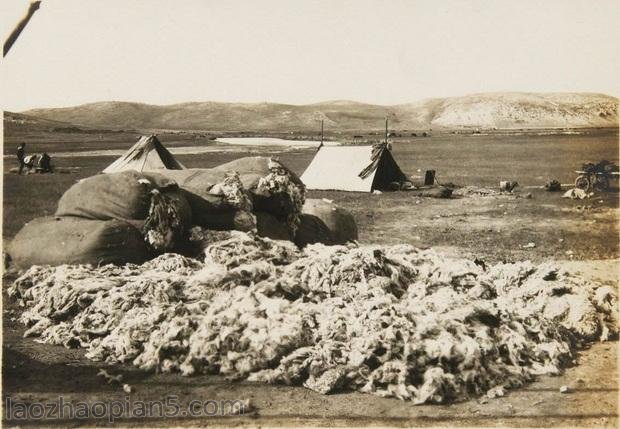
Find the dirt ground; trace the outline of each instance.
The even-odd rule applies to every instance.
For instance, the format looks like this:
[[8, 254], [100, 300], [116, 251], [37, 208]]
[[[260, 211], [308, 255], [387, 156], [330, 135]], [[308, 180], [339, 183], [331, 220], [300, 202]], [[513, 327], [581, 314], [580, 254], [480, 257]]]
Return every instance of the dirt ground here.
[[[564, 259], [573, 259], [577, 260], [614, 258], [618, 256], [617, 224], [618, 214], [618, 193], [604, 193], [593, 199], [578, 201], [561, 198], [561, 193], [552, 193], [539, 189], [524, 189], [513, 194], [488, 197], [473, 196], [450, 199], [419, 198], [413, 193], [403, 192], [357, 197], [348, 193], [312, 192], [311, 196], [332, 199], [353, 211], [358, 223], [361, 242], [393, 244], [405, 242], [421, 247], [429, 247], [456, 255], [483, 259], [488, 262], [513, 261], [530, 259], [534, 261]], [[529, 243], [534, 243], [535, 247], [527, 247]]]
[[[329, 199], [352, 211], [358, 224], [361, 243], [389, 244], [406, 242], [421, 247], [430, 247], [449, 254], [481, 259], [488, 263], [525, 260], [556, 261], [588, 278], [617, 286], [619, 275], [618, 223], [619, 205], [617, 188], [586, 200], [567, 200], [538, 188], [550, 174], [566, 183], [573, 175], [558, 151], [563, 141], [539, 140], [530, 143], [542, 159], [514, 151], [512, 140], [503, 146], [483, 139], [470, 151], [449, 139], [436, 141], [436, 148], [416, 146], [419, 157], [413, 157], [414, 150], [396, 145], [394, 153], [406, 172], [413, 174], [429, 165], [431, 157], [443, 180], [489, 188], [503, 178], [518, 180], [521, 185], [514, 194], [488, 197], [472, 196], [444, 199], [423, 198], [412, 192], [385, 193], [381, 195], [312, 190], [308, 197]], [[218, 376], [182, 377], [178, 375], [143, 373], [129, 366], [115, 365], [107, 369], [113, 374], [122, 373], [135, 390], [130, 396], [132, 400], [160, 400], [167, 395], [176, 395], [182, 409], [192, 400], [250, 399], [252, 408], [245, 416], [153, 418], [145, 419], [127, 418], [116, 421], [123, 426], [261, 425], [382, 426], [618, 426], [618, 341], [598, 344], [580, 352], [577, 364], [558, 377], [542, 377], [524, 388], [508, 392], [505, 397], [482, 401], [478, 399], [452, 405], [416, 406], [402, 401], [349, 392], [323, 396], [298, 386], [270, 386], [245, 382], [232, 382]], [[119, 386], [106, 384], [95, 374], [106, 365], [86, 360], [82, 351], [46, 345], [22, 338], [23, 328], [15, 320], [19, 313], [17, 306], [3, 294], [3, 402], [9, 395], [13, 401], [55, 401], [61, 394], [65, 401], [121, 400], [127, 395]], [[18, 176], [5, 174], [12, 161], [5, 159], [3, 237], [9, 241], [25, 222], [35, 217], [54, 212], [57, 199], [77, 179], [95, 174], [113, 160], [105, 157], [57, 159], [57, 165], [76, 167], [72, 174]], [[237, 157], [260, 154], [260, 148], [245, 152], [178, 157], [184, 164], [191, 167], [216, 165]], [[310, 149], [281, 152], [279, 157], [296, 172], [302, 173], [314, 154]], [[596, 152], [597, 157], [617, 160], [617, 138], [616, 134], [602, 143], [596, 138], [586, 141]], [[571, 167], [586, 151], [583, 138], [579, 142], [571, 140], [565, 152]], [[95, 425], [108, 424], [107, 420], [90, 419], [86, 421], [30, 421], [29, 424]], [[3, 422], [10, 426], [23, 426], [23, 422], [14, 419]], [[474, 176], [464, 162], [479, 166]], [[559, 387], [566, 385], [572, 389], [568, 394], [559, 393]], [[538, 175], [545, 163], [551, 167]], [[5, 278], [3, 291], [11, 279]]]

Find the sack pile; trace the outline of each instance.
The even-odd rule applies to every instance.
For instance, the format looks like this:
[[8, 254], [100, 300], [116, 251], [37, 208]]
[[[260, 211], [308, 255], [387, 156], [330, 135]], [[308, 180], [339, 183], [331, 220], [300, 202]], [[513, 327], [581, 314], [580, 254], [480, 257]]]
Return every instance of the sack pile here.
[[18, 268], [26, 268], [32, 265], [57, 265], [65, 263], [77, 263], [97, 265], [111, 263], [142, 262], [164, 252], [173, 251], [190, 254], [196, 245], [188, 231], [195, 225], [208, 230], [220, 230], [257, 231], [259, 235], [275, 239], [293, 241], [302, 247], [310, 243], [342, 244], [357, 239], [357, 229], [352, 215], [329, 201], [321, 200], [305, 200], [305, 187], [298, 177], [276, 160], [265, 157], [247, 157], [210, 169], [158, 170], [138, 172], [132, 170], [98, 175], [81, 180], [66, 191], [59, 201], [55, 217], [38, 219], [26, 225], [15, 237], [9, 249], [9, 255]]
[[55, 216], [35, 219], [24, 226], [12, 241], [9, 250], [10, 257], [17, 267], [24, 268], [34, 264], [42, 265], [46, 264], [53, 265], [76, 262], [97, 265], [111, 263], [142, 262], [158, 254], [172, 250], [183, 242], [186, 230], [192, 225], [192, 213], [188, 203], [175, 183], [160, 175], [145, 175], [132, 170], [118, 173], [97, 175], [81, 180], [66, 191], [59, 201]]
[[249, 231], [257, 227], [257, 221], [253, 214], [260, 212], [268, 214], [290, 229], [290, 234], [294, 236], [300, 221], [300, 215], [305, 199], [305, 187], [296, 175], [274, 159], [266, 157], [246, 157], [209, 169], [163, 170], [157, 170], [157, 172], [176, 182], [185, 193], [193, 211], [195, 224], [210, 229]]
[[271, 383], [300, 384], [321, 393], [347, 389], [422, 403], [462, 400], [497, 389], [517, 388], [540, 374], [557, 374], [574, 361], [577, 348], [592, 342], [618, 336], [618, 305], [616, 288], [590, 281], [548, 264], [536, 265], [529, 262], [495, 265], [486, 269], [469, 260], [446, 257], [431, 250], [421, 250], [408, 245], [384, 246], [338, 246], [310, 245], [301, 250], [292, 243], [267, 239], [232, 231], [230, 238], [208, 246], [202, 261], [167, 253], [143, 264], [94, 268], [88, 266], [32, 267], [9, 288], [9, 294], [19, 299], [25, 310], [20, 319], [28, 328], [26, 334], [46, 343], [86, 348], [89, 359], [110, 362], [131, 362], [141, 369], [190, 374], [213, 373]]
[[[259, 235], [274, 239], [294, 241], [300, 248], [312, 243], [341, 244], [358, 239], [357, 227], [352, 214], [328, 200], [305, 199], [305, 186], [297, 176], [278, 161], [267, 157], [246, 157], [209, 169], [157, 170], [179, 184], [192, 208], [194, 224], [208, 229], [250, 231], [256, 229]], [[229, 186], [222, 186], [222, 179], [235, 175]]]

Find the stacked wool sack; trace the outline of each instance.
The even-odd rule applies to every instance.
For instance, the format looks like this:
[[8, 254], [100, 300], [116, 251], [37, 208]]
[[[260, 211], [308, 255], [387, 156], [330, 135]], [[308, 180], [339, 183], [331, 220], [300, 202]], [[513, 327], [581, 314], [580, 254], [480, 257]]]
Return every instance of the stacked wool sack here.
[[154, 174], [148, 176], [134, 171], [124, 171], [118, 173], [97, 175], [81, 180], [66, 191], [59, 201], [56, 216], [69, 216], [95, 220], [107, 220], [116, 219], [128, 221], [138, 227], [142, 232], [149, 247], [157, 253], [172, 249], [182, 241], [184, 233], [192, 224], [191, 210], [186, 200], [180, 192], [177, 184], [163, 176]]
[[184, 170], [157, 170], [157, 173], [148, 171], [148, 174], [162, 174], [177, 183], [191, 208], [194, 224], [200, 226], [215, 230], [229, 230], [234, 229], [244, 231], [250, 231], [256, 227], [256, 219], [252, 213], [253, 207], [251, 199], [240, 180], [238, 173], [234, 172], [215, 172], [205, 169], [186, 169]]
[[[230, 229], [249, 231], [257, 227], [257, 217], [262, 217], [263, 225], [272, 225], [274, 220], [288, 228], [292, 237], [300, 223], [300, 213], [305, 200], [305, 187], [296, 175], [276, 160], [268, 157], [246, 157], [209, 169], [163, 170], [156, 171], [177, 182], [184, 191], [193, 211], [195, 224], [211, 229]], [[221, 185], [228, 179], [228, 186]]]
[[38, 336], [42, 342], [86, 347], [88, 358], [110, 362], [130, 362], [145, 370], [179, 371], [184, 374], [217, 373], [258, 381], [300, 384], [321, 393], [347, 389], [410, 400], [416, 403], [462, 400], [499, 386], [518, 387], [538, 374], [555, 374], [573, 361], [575, 350], [584, 343], [618, 335], [616, 288], [584, 280], [547, 264], [538, 266], [528, 262], [496, 265], [486, 270], [467, 259], [451, 259], [430, 250], [421, 250], [408, 245], [386, 246], [342, 246], [308, 245], [303, 251], [287, 241], [274, 241], [234, 231], [231, 238], [207, 247], [203, 262], [168, 253], [142, 265], [92, 267], [88, 266], [32, 267], [14, 282], [9, 291], [25, 308], [20, 320], [28, 326], [27, 335]]
[[155, 254], [171, 250], [184, 240], [185, 232], [192, 224], [190, 207], [175, 183], [159, 175], [146, 176], [133, 170], [118, 173], [97, 175], [81, 180], [66, 191], [59, 201], [55, 216], [36, 219], [26, 224], [13, 240], [8, 252], [17, 266], [26, 267], [35, 264], [90, 263], [94, 264], [143, 262]]
[[21, 229], [8, 246], [8, 258], [16, 268], [27, 268], [33, 265], [92, 264], [96, 265], [132, 263], [141, 263], [147, 260], [152, 256], [139, 229], [130, 223], [119, 220], [93, 220], [74, 217], [42, 217], [30, 221]]
[[307, 199], [303, 205], [299, 224], [294, 241], [298, 246], [303, 247], [309, 244], [320, 243], [333, 245], [334, 244], [345, 244], [349, 242], [356, 241], [358, 237], [357, 225], [353, 216], [351, 213], [335, 204], [331, 200], [325, 199]]

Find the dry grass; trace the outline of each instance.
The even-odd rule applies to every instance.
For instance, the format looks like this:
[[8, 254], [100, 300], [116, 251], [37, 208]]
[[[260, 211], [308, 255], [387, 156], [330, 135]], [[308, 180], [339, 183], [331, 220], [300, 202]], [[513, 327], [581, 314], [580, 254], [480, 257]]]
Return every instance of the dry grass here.
[[[420, 198], [410, 193], [402, 192], [377, 195], [340, 192], [310, 192], [308, 196], [332, 199], [353, 212], [359, 225], [361, 241], [384, 243], [408, 242], [420, 246], [442, 246], [493, 259], [566, 258], [569, 250], [577, 258], [589, 259], [614, 257], [618, 255], [616, 208], [618, 204], [618, 193], [608, 193], [589, 201], [573, 201], [561, 199], [560, 195], [533, 190], [533, 199], [498, 198], [446, 200]], [[527, 185], [542, 185], [548, 178], [555, 178], [566, 184], [572, 182], [576, 171], [584, 161], [606, 159], [618, 162], [618, 134], [607, 131], [594, 131], [586, 136], [461, 136], [448, 135], [396, 141], [393, 151], [404, 172], [422, 176], [425, 169], [436, 169], [438, 180], [463, 185], [496, 186], [500, 180], [517, 180], [521, 185], [520, 192], [525, 195]], [[57, 199], [77, 180], [97, 173], [112, 161], [112, 157], [55, 158], [55, 165], [61, 167], [80, 167], [75, 174], [64, 174], [18, 176], [5, 173], [16, 164], [13, 159], [5, 159], [3, 237], [9, 240], [28, 221], [36, 217], [55, 213]], [[81, 135], [65, 141], [57, 135], [22, 136], [32, 152], [46, 150], [50, 152], [84, 149], [125, 148], [133, 142], [133, 135], [120, 135], [117, 140], [107, 135], [104, 143], [98, 142], [98, 136]], [[261, 149], [255, 147], [235, 153], [214, 153], [178, 156], [187, 167], [211, 167], [239, 157], [260, 154]], [[279, 152], [280, 159], [300, 175], [315, 154], [312, 149]], [[161, 139], [168, 146], [204, 145], [210, 143], [189, 137], [168, 135]], [[537, 242], [537, 248], [525, 251], [521, 246], [529, 242]], [[20, 136], [10, 136], [9, 141], [18, 141]]]

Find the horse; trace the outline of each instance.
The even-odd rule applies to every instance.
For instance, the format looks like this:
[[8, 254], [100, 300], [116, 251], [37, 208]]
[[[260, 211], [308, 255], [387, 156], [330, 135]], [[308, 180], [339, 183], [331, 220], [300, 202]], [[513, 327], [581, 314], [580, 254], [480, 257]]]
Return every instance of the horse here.
[[28, 155], [24, 157], [24, 163], [26, 168], [28, 172], [43, 173], [52, 173], [53, 169], [51, 163], [51, 157], [45, 152], [41, 154], [34, 154]]

